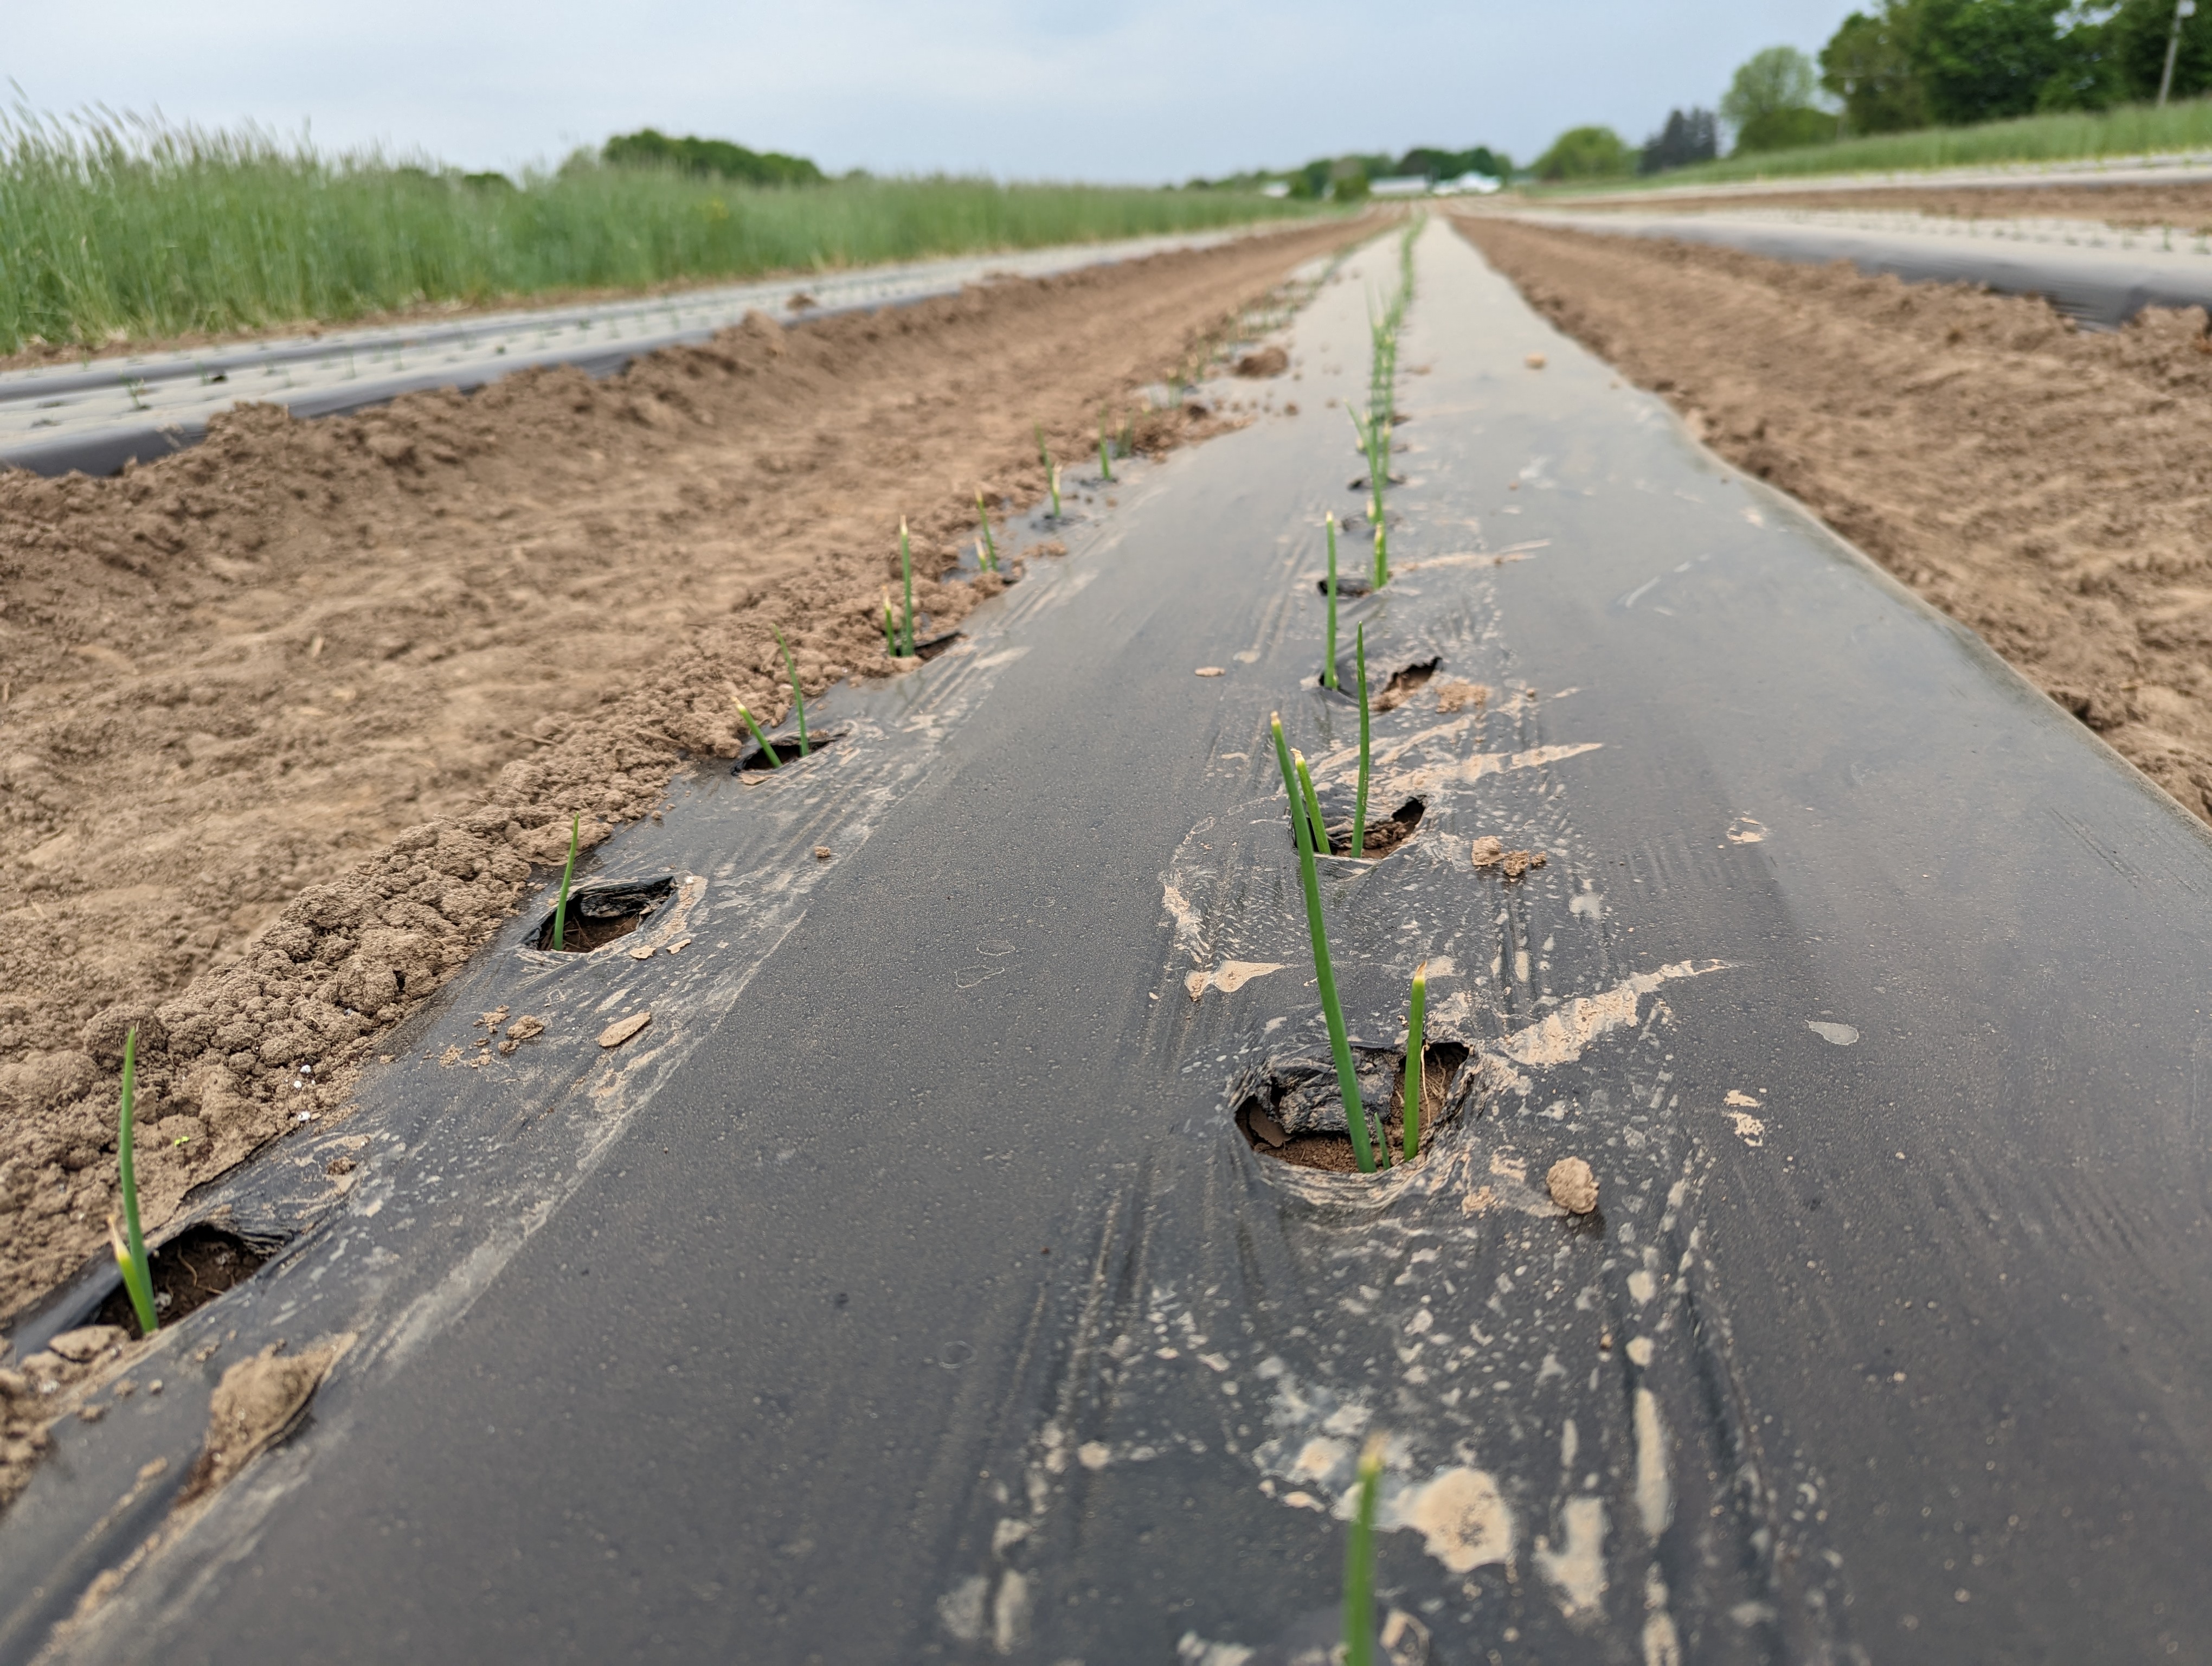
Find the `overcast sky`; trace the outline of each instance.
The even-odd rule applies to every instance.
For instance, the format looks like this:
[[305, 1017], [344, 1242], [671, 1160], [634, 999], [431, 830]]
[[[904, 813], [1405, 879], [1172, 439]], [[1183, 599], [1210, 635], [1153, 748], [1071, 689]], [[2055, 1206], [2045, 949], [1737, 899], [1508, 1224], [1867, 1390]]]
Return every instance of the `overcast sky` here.
[[328, 0], [15, 0], [0, 37], [0, 72], [33, 108], [63, 113], [94, 103], [217, 125], [251, 120], [337, 149], [375, 143], [474, 167], [514, 168], [646, 124], [806, 155], [830, 170], [984, 172], [1001, 177], [1161, 182], [1340, 153], [1491, 143], [1526, 161], [1565, 126], [1600, 121], [1640, 143], [1675, 105], [1714, 104], [1736, 64], [1760, 47], [1785, 42], [1814, 52], [1851, 6], [1847, 0], [1407, 0], [1391, 6], [1256, 0], [635, 0], [597, 6], [577, 0], [396, 0], [337, 5]]

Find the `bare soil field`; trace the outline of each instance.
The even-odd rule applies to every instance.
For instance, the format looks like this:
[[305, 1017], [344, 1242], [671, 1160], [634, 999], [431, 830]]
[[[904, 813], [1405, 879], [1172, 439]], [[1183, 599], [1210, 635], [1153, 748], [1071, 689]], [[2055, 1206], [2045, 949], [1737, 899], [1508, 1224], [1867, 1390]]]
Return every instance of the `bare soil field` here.
[[1729, 209], [1741, 210], [1790, 208], [1916, 212], [1968, 219], [2019, 218], [2064, 218], [2101, 222], [2117, 227], [2170, 227], [2195, 233], [2212, 232], [2212, 182], [2165, 184], [2070, 184], [2044, 186], [1872, 187], [1863, 189], [1660, 198], [1620, 198], [1571, 205], [1599, 209], [1612, 206], [1665, 211]]
[[125, 1028], [139, 1025], [140, 1180], [149, 1231], [197, 1185], [311, 1113], [341, 1110], [353, 1069], [514, 909], [534, 864], [558, 863], [575, 812], [589, 842], [652, 810], [684, 757], [728, 758], [741, 750], [735, 695], [769, 721], [787, 706], [773, 628], [786, 631], [810, 692], [846, 676], [891, 675], [879, 623], [902, 514], [913, 523], [919, 605], [935, 630], [954, 624], [1000, 581], [940, 581], [975, 531], [974, 492], [1026, 506], [1042, 494], [1032, 423], [1079, 470], [1103, 409], [1139, 416], [1139, 448], [1155, 451], [1243, 419], [1235, 410], [1146, 410], [1137, 391], [1205, 356], [1247, 308], [1347, 233], [1313, 228], [786, 330], [760, 318], [703, 347], [659, 353], [607, 382], [570, 371], [526, 373], [478, 393], [416, 396], [359, 416], [296, 423], [273, 408], [241, 409], [191, 451], [109, 480], [0, 475], [0, 847], [9, 878], [0, 939], [0, 1315], [47, 1289], [102, 1244], [113, 1199], [116, 1071]]
[[2203, 441], [2212, 418], [2212, 360], [2202, 309], [2147, 311], [2118, 333], [2081, 333], [2041, 301], [1780, 261], [1705, 246], [1541, 229], [1489, 218], [1461, 217], [1455, 223], [1541, 312], [1637, 382], [1665, 396], [1720, 455], [1793, 495], [1936, 605], [1960, 620], [2197, 815], [2212, 820], [2212, 461]]

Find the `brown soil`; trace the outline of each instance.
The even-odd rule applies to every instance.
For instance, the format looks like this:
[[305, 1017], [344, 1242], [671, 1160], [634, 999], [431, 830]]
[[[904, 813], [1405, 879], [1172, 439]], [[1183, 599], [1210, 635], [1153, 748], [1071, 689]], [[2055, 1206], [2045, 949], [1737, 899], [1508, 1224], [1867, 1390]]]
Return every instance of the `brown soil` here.
[[[111, 480], [0, 475], [0, 849], [10, 882], [0, 930], [0, 1315], [52, 1285], [103, 1243], [114, 1181], [115, 1073], [126, 1025], [139, 1023], [140, 1183], [150, 1231], [183, 1196], [309, 1111], [331, 1116], [378, 1035], [442, 982], [514, 909], [533, 863], [558, 863], [576, 812], [587, 844], [650, 809], [686, 754], [731, 758], [747, 747], [731, 696], [771, 722], [787, 706], [772, 627], [784, 628], [810, 692], [847, 675], [890, 674], [878, 624], [902, 513], [923, 575], [945, 572], [974, 531], [973, 491], [1030, 503], [1042, 492], [1031, 423], [1065, 455], [1084, 455], [1102, 409], [1137, 410], [1139, 387], [1205, 355], [1297, 264], [1344, 240], [1343, 228], [1307, 228], [782, 331], [758, 317], [704, 347], [664, 351], [605, 382], [568, 370], [524, 373], [476, 395], [419, 395], [359, 416], [299, 423], [267, 407], [218, 418], [201, 447]], [[1191, 406], [1140, 416], [1138, 443], [1153, 452], [1241, 420]], [[1000, 585], [917, 576], [917, 605], [945, 629]]]
[[1774, 208], [1920, 212], [1962, 218], [2064, 218], [2101, 222], [2116, 227], [2168, 225], [2179, 231], [2212, 232], [2212, 182], [2175, 184], [2054, 185], [2047, 186], [1899, 187], [1650, 198], [1616, 198], [1602, 202], [1565, 202], [1559, 206], [1597, 209], [1616, 207], [1667, 212], [1725, 209], [1755, 210]]
[[1719, 248], [1461, 219], [1461, 228], [1544, 313], [1639, 383], [1665, 395], [1717, 453], [1797, 497], [1863, 550], [1982, 638], [2191, 811], [2212, 817], [2212, 463], [2203, 438], [2212, 416], [2212, 363], [2203, 309], [2147, 311], [2119, 332], [2080, 334], [2042, 301], [1859, 275], [1845, 265], [1799, 265]]

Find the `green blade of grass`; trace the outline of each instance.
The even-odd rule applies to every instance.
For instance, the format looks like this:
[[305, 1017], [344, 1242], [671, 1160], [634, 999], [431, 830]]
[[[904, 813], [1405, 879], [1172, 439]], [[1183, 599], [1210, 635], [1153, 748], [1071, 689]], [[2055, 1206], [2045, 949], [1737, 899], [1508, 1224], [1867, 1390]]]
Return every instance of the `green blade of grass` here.
[[1373, 1615], [1374, 1536], [1384, 1442], [1380, 1435], [1370, 1438], [1358, 1462], [1357, 1500], [1347, 1542], [1343, 1609], [1345, 1629], [1344, 1661], [1346, 1666], [1373, 1666], [1376, 1629]]
[[1299, 814], [1300, 799], [1297, 777], [1278, 713], [1272, 720], [1273, 736], [1297, 835], [1301, 878], [1320, 995], [1357, 1164], [1361, 1173], [1372, 1173], [1376, 1164], [1328, 954], [1314, 845]]
[[1359, 708], [1359, 758], [1355, 803], [1352, 854], [1364, 860], [1370, 772], [1370, 710], [1364, 644], [1364, 622], [1356, 631], [1357, 689]]
[[1060, 484], [1060, 472], [1058, 464], [1051, 462], [1048, 457], [1048, 470], [1052, 516], [1054, 520], [1060, 519], [1062, 514]]
[[781, 760], [775, 748], [769, 742], [747, 706], [741, 701], [736, 701], [737, 708], [741, 717], [763, 750], [771, 769], [780, 768]]
[[1336, 526], [1332, 510], [1325, 515], [1328, 551], [1327, 658], [1324, 672], [1324, 684], [1334, 690], [1340, 688], [1337, 670], [1338, 646], [1338, 564]]
[[551, 947], [556, 952], [563, 948], [566, 910], [569, 897], [574, 862], [578, 853], [580, 818], [580, 815], [572, 818], [572, 835], [554, 920]]
[[1424, 1036], [1425, 1006], [1425, 960], [1417, 968], [1413, 979], [1409, 1002], [1407, 1051], [1405, 1072], [1403, 1122], [1403, 1158], [1409, 1163], [1417, 1158], [1419, 1145], [1420, 1116], [1425, 1089]]
[[124, 1217], [120, 1233], [112, 1215], [109, 1219], [111, 1243], [143, 1335], [152, 1335], [158, 1329], [158, 1318], [151, 1286], [149, 1267], [143, 1240], [135, 1171], [135, 1050], [137, 1029], [134, 1025], [126, 1033], [123, 1059], [118, 1140], [118, 1175]]
[[912, 657], [914, 654], [914, 621], [915, 614], [912, 570], [907, 520], [902, 516], [899, 532], [899, 550], [903, 586], [902, 657]]
[[1374, 539], [1374, 561], [1373, 586], [1378, 591], [1387, 587], [1389, 577], [1386, 529], [1384, 521], [1378, 516], [1375, 525]]
[[[802, 690], [790, 650], [780, 629], [776, 629], [774, 633], [781, 652], [793, 698], [798, 726], [799, 754], [802, 758], [807, 757], [810, 751], [805, 710]], [[910, 616], [908, 627], [910, 652], [911, 621]], [[902, 523], [902, 548], [904, 544]]]
[[1111, 484], [1114, 480], [1107, 435], [1105, 413], [1102, 407], [1099, 418], [1098, 436], [1098, 450], [1103, 481]]

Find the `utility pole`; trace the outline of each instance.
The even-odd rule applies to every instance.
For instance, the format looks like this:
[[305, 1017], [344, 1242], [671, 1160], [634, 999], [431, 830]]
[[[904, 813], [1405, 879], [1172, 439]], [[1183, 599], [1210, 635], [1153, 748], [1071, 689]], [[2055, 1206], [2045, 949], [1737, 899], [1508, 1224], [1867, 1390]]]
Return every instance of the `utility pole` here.
[[2160, 108], [2166, 105], [2170, 93], [2184, 20], [2194, 15], [2197, 0], [2177, 0], [2156, 104]]

